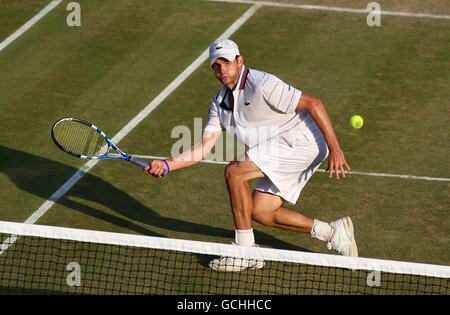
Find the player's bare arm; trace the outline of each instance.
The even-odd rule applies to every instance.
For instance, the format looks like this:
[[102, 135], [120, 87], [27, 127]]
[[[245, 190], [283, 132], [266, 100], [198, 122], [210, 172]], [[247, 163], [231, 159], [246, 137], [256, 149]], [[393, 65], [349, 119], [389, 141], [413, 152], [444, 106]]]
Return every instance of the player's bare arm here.
[[211, 150], [214, 145], [219, 138], [222, 132], [207, 132], [209, 133], [204, 133], [201, 139], [191, 146], [189, 150], [187, 150], [178, 156], [167, 160], [155, 160], [147, 167], [143, 169], [147, 171], [152, 175], [156, 177], [161, 177], [164, 171], [168, 166], [171, 171], [178, 169], [189, 167], [194, 165], [205, 158]]
[[329, 171], [329, 176], [332, 177], [334, 172], [338, 180], [341, 172], [342, 177], [345, 177], [344, 165], [347, 171], [351, 171], [350, 167], [346, 161], [344, 154], [339, 144], [332, 125], [331, 121], [321, 100], [303, 92], [301, 98], [297, 106], [297, 110], [307, 110], [310, 114], [322, 132], [326, 140], [329, 149], [328, 166], [327, 171]]

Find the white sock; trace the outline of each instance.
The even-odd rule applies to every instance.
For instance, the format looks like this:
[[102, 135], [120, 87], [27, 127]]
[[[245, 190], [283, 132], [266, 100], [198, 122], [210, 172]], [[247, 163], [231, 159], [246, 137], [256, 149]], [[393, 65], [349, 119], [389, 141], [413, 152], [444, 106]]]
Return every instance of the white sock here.
[[246, 230], [235, 230], [235, 241], [237, 245], [246, 246], [253, 246], [255, 245], [255, 241], [253, 231], [253, 229], [250, 229]]
[[332, 232], [333, 234], [333, 229], [328, 223], [320, 221], [321, 220], [314, 219], [314, 223], [311, 232], [311, 236], [318, 239], [323, 241], [328, 242], [331, 240]]

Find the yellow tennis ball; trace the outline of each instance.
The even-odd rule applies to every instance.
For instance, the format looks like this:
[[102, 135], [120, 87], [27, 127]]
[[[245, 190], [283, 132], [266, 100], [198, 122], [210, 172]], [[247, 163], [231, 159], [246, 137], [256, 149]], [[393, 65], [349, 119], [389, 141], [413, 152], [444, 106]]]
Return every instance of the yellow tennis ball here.
[[364, 122], [363, 118], [359, 115], [353, 115], [350, 119], [349, 124], [350, 122], [350, 126], [356, 129], [358, 129], [362, 127], [364, 123]]

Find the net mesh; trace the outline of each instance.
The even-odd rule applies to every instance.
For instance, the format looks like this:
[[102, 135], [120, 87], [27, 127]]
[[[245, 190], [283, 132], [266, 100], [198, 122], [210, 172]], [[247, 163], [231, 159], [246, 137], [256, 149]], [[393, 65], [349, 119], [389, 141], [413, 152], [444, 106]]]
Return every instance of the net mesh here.
[[75, 120], [63, 120], [56, 124], [53, 129], [53, 136], [57, 143], [66, 151], [75, 155], [94, 156], [106, 153], [105, 149], [107, 144], [106, 140], [94, 129], [87, 125]]
[[[42, 230], [23, 233], [28, 227], [24, 225], [2, 223], [0, 227], [2, 246], [0, 252], [0, 294], [166, 294], [170, 295], [209, 294], [241, 295], [252, 294], [371, 294], [450, 294], [449, 283], [450, 267], [361, 259], [357, 259], [358, 269], [335, 267], [344, 263], [354, 267], [354, 258], [269, 249], [256, 250], [257, 259], [266, 261], [263, 268], [253, 270], [247, 269], [240, 272], [221, 272], [210, 269], [209, 262], [222, 252], [227, 256], [247, 257], [239, 246], [99, 232], [90, 232], [87, 236], [85, 231], [68, 229], [32, 226]], [[402, 273], [379, 270], [396, 269], [404, 264]], [[315, 265], [308, 262], [315, 260], [322, 265]], [[284, 256], [293, 261], [281, 261]], [[295, 262], [304, 259], [307, 263]], [[326, 266], [323, 262], [331, 264]]]

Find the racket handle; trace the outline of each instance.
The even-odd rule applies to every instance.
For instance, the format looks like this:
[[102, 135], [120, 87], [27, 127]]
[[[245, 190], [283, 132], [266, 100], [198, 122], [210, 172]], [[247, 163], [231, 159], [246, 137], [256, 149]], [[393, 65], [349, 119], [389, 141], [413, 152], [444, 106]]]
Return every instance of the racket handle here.
[[130, 157], [129, 161], [134, 164], [143, 168], [144, 168], [150, 165], [148, 161], [145, 161], [141, 159], [134, 157]]
[[[147, 161], [134, 157], [130, 157], [129, 161], [134, 164], [141, 167], [142, 168], [144, 168], [150, 165], [151, 164]], [[164, 171], [161, 176], [165, 176], [167, 174], [167, 170], [164, 170]]]

